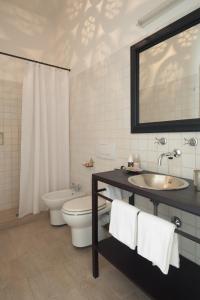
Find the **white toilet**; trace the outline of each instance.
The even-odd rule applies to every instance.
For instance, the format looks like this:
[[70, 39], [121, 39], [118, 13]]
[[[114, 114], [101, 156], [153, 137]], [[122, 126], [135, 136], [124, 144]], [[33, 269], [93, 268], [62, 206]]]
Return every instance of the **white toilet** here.
[[[88, 246], [92, 244], [92, 201], [91, 196], [83, 197], [71, 200], [67, 202], [63, 205], [62, 210], [63, 218], [67, 224], [71, 227], [72, 244], [77, 247], [84, 247]], [[107, 201], [99, 197], [98, 204], [99, 228], [98, 233], [99, 241], [105, 238], [109, 235], [103, 226], [109, 223], [110, 202]]]
[[72, 189], [63, 189], [65, 190], [61, 190], [48, 193], [43, 195], [42, 198], [47, 207], [50, 209], [50, 223], [55, 226], [64, 225], [65, 223], [64, 218], [63, 220], [61, 209], [64, 203], [72, 199], [80, 197], [85, 196], [85, 193], [78, 191], [77, 192]]

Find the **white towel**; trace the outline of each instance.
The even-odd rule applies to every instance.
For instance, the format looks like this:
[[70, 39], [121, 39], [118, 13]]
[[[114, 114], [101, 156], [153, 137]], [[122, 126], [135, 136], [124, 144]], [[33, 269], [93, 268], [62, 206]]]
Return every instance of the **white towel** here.
[[137, 208], [123, 201], [119, 200], [115, 200], [112, 202], [111, 213], [109, 231], [113, 237], [114, 237], [126, 245], [130, 248], [134, 250], [136, 246], [137, 240], [137, 215], [139, 211]]
[[140, 212], [138, 216], [138, 237], [137, 250], [138, 254], [144, 257], [160, 268], [160, 269], [164, 274], [168, 274], [169, 266], [170, 264], [178, 268], [179, 266], [178, 238], [176, 233], [174, 233], [176, 227], [173, 223], [169, 222], [158, 217], [144, 212]]
[[115, 199], [122, 200], [128, 199], [132, 194], [126, 191], [120, 189], [116, 187], [109, 185], [106, 186], [106, 191], [103, 192], [104, 195], [109, 198], [113, 200]]

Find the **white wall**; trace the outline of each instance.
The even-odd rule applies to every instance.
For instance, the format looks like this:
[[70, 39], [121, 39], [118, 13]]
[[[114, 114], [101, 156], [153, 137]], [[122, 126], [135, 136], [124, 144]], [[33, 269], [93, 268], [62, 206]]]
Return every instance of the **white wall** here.
[[[118, 52], [111, 56], [101, 64], [92, 67], [72, 78], [71, 85], [70, 122], [71, 176], [71, 182], [80, 183], [84, 190], [91, 192], [91, 176], [93, 172], [97, 172], [109, 170], [125, 164], [130, 153], [135, 154], [139, 153], [142, 167], [147, 170], [158, 171], [188, 178], [192, 178], [193, 168], [200, 168], [200, 133], [174, 133], [152, 134], [130, 134], [130, 76], [129, 47], [126, 47]], [[159, 210], [162, 216], [168, 219], [174, 215], [180, 216], [183, 222], [183, 229], [193, 234], [199, 235], [200, 231], [200, 219], [189, 214], [160, 205]], [[181, 253], [187, 257], [197, 262], [200, 262], [200, 246], [181, 237]], [[114, 143], [116, 146], [116, 159], [112, 160], [100, 159], [97, 154], [96, 148], [99, 143]], [[162, 167], [158, 168], [157, 159], [162, 152], [171, 151], [175, 148], [180, 148], [182, 151], [182, 157], [170, 161], [164, 158]], [[137, 196], [137, 206], [145, 210], [152, 212], [152, 206], [149, 201]], [[184, 137], [191, 137], [196, 136], [199, 141], [199, 145], [195, 148], [189, 146], [184, 144]], [[82, 166], [83, 163], [91, 157], [95, 160], [95, 167], [91, 170]], [[154, 144], [155, 138], [163, 136], [167, 138], [167, 145], [161, 146]]]
[[49, 49], [53, 39], [58, 16], [62, 10], [62, 5], [66, 2], [65, 0], [53, 1], [55, 0], [41, 1], [13, 0], [0, 0], [0, 51], [37, 60], [49, 61], [45, 54], [45, 52]]
[[18, 60], [4, 56], [0, 56], [0, 132], [3, 132], [4, 136], [4, 144], [0, 146], [0, 210], [3, 210], [18, 207], [19, 199], [19, 176], [20, 164], [21, 124], [21, 109], [22, 87], [22, 83], [25, 65], [24, 61]]
[[127, 45], [132, 44], [145, 36], [166, 25], [171, 21], [185, 14], [200, 5], [200, 0], [177, 0], [178, 4], [173, 10], [169, 11], [144, 28], [141, 28], [136, 25], [139, 18], [164, 2], [165, 0], [78, 0], [67, 0], [66, 3], [58, 20], [56, 37], [51, 46], [48, 52], [49, 58], [52, 61], [72, 68], [74, 74], [100, 61]]
[[[82, 185], [84, 190], [91, 192], [91, 176], [93, 172], [109, 170], [125, 164], [130, 153], [134, 154], [139, 153], [142, 167], [147, 170], [160, 171], [192, 179], [193, 168], [200, 167], [200, 145], [195, 149], [184, 144], [184, 137], [196, 136], [200, 140], [200, 133], [135, 134], [130, 134], [130, 49], [129, 45], [141, 39], [146, 35], [167, 24], [170, 20], [180, 16], [194, 5], [200, 4], [200, 1], [190, 1], [191, 7], [188, 7], [188, 1], [183, 1], [183, 4], [153, 23], [146, 29], [136, 28], [136, 19], [150, 8], [152, 1], [126, 1], [120, 2], [124, 9], [110, 9], [117, 13], [111, 20], [106, 18], [105, 10], [101, 11], [96, 6], [104, 7], [109, 3], [115, 5], [119, 1], [93, 1], [94, 5], [88, 8], [84, 14], [76, 12], [70, 17], [75, 19], [66, 18], [62, 20], [57, 39], [58, 46], [55, 52], [61, 63], [70, 64], [73, 68], [71, 76], [70, 109], [70, 135], [71, 157], [71, 180]], [[165, 206], [159, 206], [159, 214], [168, 219], [173, 215], [180, 216], [183, 222], [183, 230], [200, 236], [200, 218], [191, 215]], [[181, 253], [193, 261], [200, 262], [200, 246], [182, 237], [180, 241]], [[104, 32], [99, 37], [97, 29], [86, 46], [83, 37], [83, 24], [87, 23], [88, 17], [95, 12], [95, 21], [99, 30], [103, 28]], [[108, 160], [98, 158], [96, 146], [100, 143], [114, 143], [116, 147], [116, 159]], [[158, 169], [157, 162], [159, 154], [179, 147], [183, 152], [182, 157], [171, 161], [164, 159], [162, 167]], [[137, 205], [145, 210], [152, 211], [152, 204], [145, 198], [137, 197]], [[156, 137], [166, 136], [167, 140], [167, 146], [159, 146], [154, 144], [154, 139]], [[81, 165], [92, 156], [95, 162], [95, 167], [91, 170]], [[76, 1], [78, 8], [82, 9], [82, 1]], [[69, 28], [74, 34], [74, 38], [69, 35]], [[155, 1], [155, 6], [161, 1]], [[87, 33], [89, 39], [92, 34]]]

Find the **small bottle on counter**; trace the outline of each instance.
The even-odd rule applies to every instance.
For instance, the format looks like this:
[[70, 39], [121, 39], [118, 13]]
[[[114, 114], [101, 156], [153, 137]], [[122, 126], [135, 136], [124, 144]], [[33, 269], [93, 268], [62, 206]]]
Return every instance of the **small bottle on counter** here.
[[89, 163], [90, 167], [93, 167], [94, 165], [94, 160], [91, 158], [90, 157]]
[[134, 165], [133, 157], [130, 153], [128, 160], [128, 167], [133, 167]]

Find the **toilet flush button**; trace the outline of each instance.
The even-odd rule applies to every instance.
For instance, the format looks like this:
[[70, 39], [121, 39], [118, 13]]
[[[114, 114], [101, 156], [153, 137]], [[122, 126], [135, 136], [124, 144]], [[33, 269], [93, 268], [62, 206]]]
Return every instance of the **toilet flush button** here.
[[114, 160], [116, 157], [116, 144], [112, 143], [99, 143], [96, 148], [97, 156], [98, 158], [110, 160]]

